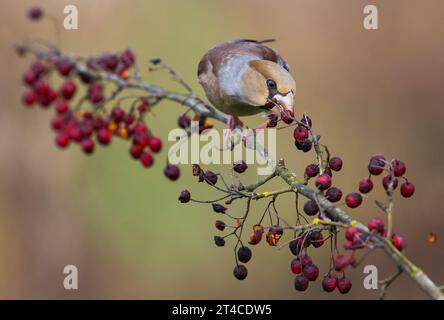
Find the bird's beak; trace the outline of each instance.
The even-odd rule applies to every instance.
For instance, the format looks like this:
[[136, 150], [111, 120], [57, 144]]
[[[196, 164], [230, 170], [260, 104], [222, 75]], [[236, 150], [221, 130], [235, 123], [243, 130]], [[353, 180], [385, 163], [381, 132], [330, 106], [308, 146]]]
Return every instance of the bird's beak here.
[[273, 98], [277, 104], [281, 105], [285, 110], [293, 112], [294, 99], [294, 95], [293, 92], [289, 92], [284, 96], [280, 94], [276, 94]]

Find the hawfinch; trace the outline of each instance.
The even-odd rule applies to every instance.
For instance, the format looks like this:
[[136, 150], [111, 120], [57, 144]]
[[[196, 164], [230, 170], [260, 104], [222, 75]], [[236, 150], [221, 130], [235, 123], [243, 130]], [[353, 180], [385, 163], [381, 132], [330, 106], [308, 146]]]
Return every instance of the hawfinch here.
[[278, 105], [293, 113], [293, 102], [295, 91], [295, 81], [289, 71], [289, 66], [277, 52], [262, 44], [273, 40], [256, 41], [252, 40], [236, 40], [219, 44], [208, 51], [201, 60], [198, 67], [198, 76], [199, 82], [203, 87], [207, 97], [214, 107], [230, 116], [227, 126], [233, 128], [239, 121], [238, 116], [244, 116], [253, 115], [272, 108], [273, 106]]

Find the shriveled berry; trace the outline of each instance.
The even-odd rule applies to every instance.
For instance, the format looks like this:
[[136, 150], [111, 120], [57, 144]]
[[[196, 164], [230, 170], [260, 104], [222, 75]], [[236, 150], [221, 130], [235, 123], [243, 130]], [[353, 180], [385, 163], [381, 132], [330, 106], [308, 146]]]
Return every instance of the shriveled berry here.
[[212, 185], [216, 184], [218, 179], [216, 174], [213, 172], [209, 170], [207, 170], [203, 175], [204, 179], [208, 184]]
[[317, 278], [319, 274], [319, 270], [317, 266], [313, 264], [308, 264], [303, 268], [303, 272], [309, 281], [315, 281]]
[[216, 230], [217, 228], [219, 231], [223, 231], [225, 229], [226, 225], [223, 221], [217, 220], [215, 223]]
[[248, 167], [244, 160], [240, 160], [238, 161], [236, 161], [233, 166], [233, 170], [238, 173], [242, 173], [246, 171]]
[[398, 180], [397, 178], [393, 178], [393, 181], [391, 175], [392, 174], [386, 174], [388, 175], [384, 176], [383, 181], [382, 181], [384, 189], [388, 190], [390, 186], [391, 183], [392, 185], [392, 189], [395, 190], [397, 188], [398, 184]]
[[294, 274], [298, 274], [302, 272], [303, 265], [302, 264], [301, 260], [297, 257], [293, 259], [291, 263], [291, 270]]
[[348, 255], [336, 255], [338, 256], [334, 257], [334, 267], [336, 271], [341, 271], [350, 265], [354, 264], [355, 262], [353, 257]]
[[315, 230], [311, 232], [309, 236], [310, 238], [311, 244], [316, 248], [320, 247], [322, 246], [324, 242], [324, 238], [322, 234], [319, 230]]
[[306, 115], [305, 115], [301, 118], [300, 122], [311, 128], [312, 126], [312, 120]]
[[42, 8], [37, 6], [32, 6], [28, 11], [28, 18], [32, 20], [36, 21], [42, 18], [43, 14], [43, 12]]
[[368, 193], [369, 192], [373, 189], [373, 183], [371, 179], [366, 177], [366, 178], [361, 179], [359, 183], [359, 191], [364, 194]]
[[326, 275], [325, 275], [322, 282], [322, 286], [323, 290], [327, 292], [331, 292], [337, 287], [337, 283], [338, 281], [336, 276], [333, 276], [329, 274], [328, 274]]
[[361, 205], [363, 199], [362, 198], [361, 194], [356, 192], [351, 192], [346, 196], [345, 201], [348, 207], [353, 208], [355, 208]]
[[301, 146], [300, 150], [301, 150], [306, 153], [310, 151], [312, 147], [312, 141], [310, 139], [306, 139], [301, 142]]
[[297, 238], [289, 242], [289, 246], [290, 250], [293, 254], [293, 255], [298, 256], [302, 249], [303, 245], [303, 239], [301, 238]]
[[184, 190], [182, 191], [181, 192], [179, 197], [179, 201], [182, 203], [188, 203], [190, 201], [191, 197], [191, 195], [189, 191], [188, 190]]
[[337, 282], [337, 287], [339, 291], [341, 294], [345, 294], [349, 292], [352, 286], [351, 282], [348, 278], [344, 277], [341, 277]]
[[233, 275], [239, 280], [243, 280], [247, 277], [248, 273], [248, 272], [247, 268], [243, 265], [238, 265], [234, 268], [233, 273]]
[[309, 164], [305, 169], [305, 174], [307, 178], [312, 178], [318, 175], [319, 173], [319, 166], [316, 164]]
[[382, 219], [378, 218], [372, 218], [368, 223], [368, 227], [370, 231], [375, 231], [375, 232], [380, 234], [383, 235], [385, 227], [384, 221]]
[[245, 263], [246, 263], [251, 260], [252, 255], [252, 251], [247, 247], [243, 247], [245, 246], [238, 248], [237, 256], [240, 262]]
[[169, 180], [173, 181], [177, 180], [180, 176], [180, 170], [178, 166], [177, 165], [169, 164], [164, 168], [164, 174]]
[[343, 163], [342, 159], [338, 157], [331, 157], [329, 161], [329, 167], [334, 171], [340, 171], [342, 169]]
[[191, 123], [191, 118], [189, 116], [185, 115], [181, 115], [178, 119], [177, 121], [180, 128], [185, 129], [189, 127], [190, 127]]
[[161, 151], [162, 147], [162, 142], [160, 138], [156, 136], [152, 136], [149, 140], [149, 146], [152, 151], [156, 153]]
[[384, 169], [386, 163], [385, 162], [385, 158], [383, 155], [377, 154], [373, 156], [372, 157], [369, 162], [368, 169], [370, 173], [374, 175], [378, 175], [382, 173]]
[[225, 245], [225, 239], [222, 237], [218, 236], [214, 236], [214, 241], [216, 245], [217, 246], [221, 247]]
[[394, 175], [397, 177], [403, 176], [405, 174], [406, 170], [406, 166], [404, 162], [400, 160], [393, 160], [392, 165], [393, 165]]
[[318, 189], [322, 191], [327, 189], [331, 187], [332, 181], [330, 176], [326, 174], [322, 174], [315, 180], [315, 184]]
[[153, 155], [149, 152], [143, 152], [140, 156], [140, 160], [141, 164], [145, 167], [151, 167], [153, 164], [154, 160]]
[[213, 203], [212, 206], [212, 207], [214, 211], [214, 212], [219, 213], [225, 213], [225, 212], [227, 209], [227, 207], [221, 204], [217, 203]]
[[296, 141], [302, 141], [308, 138], [308, 131], [305, 127], [299, 126], [297, 126], [294, 130], [293, 134]]
[[312, 200], [308, 200], [304, 205], [303, 209], [306, 214], [310, 216], [312, 216], [316, 214], [319, 210], [319, 206], [317, 205], [316, 201]]
[[407, 198], [411, 197], [414, 193], [415, 192], [415, 188], [413, 184], [411, 182], [407, 181], [403, 183], [402, 182], [401, 189], [401, 194], [402, 196]]
[[343, 194], [341, 190], [339, 188], [335, 187], [330, 187], [326, 192], [326, 199], [333, 203], [336, 202], [337, 202], [341, 199]]
[[305, 291], [308, 287], [309, 283], [309, 279], [303, 274], [300, 274], [296, 276], [294, 286], [295, 284], [295, 289], [298, 291]]

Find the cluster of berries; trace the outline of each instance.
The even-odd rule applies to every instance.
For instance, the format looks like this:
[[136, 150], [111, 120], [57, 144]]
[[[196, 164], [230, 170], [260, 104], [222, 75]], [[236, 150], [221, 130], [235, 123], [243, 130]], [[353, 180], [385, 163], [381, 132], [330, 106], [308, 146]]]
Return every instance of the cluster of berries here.
[[[137, 159], [143, 167], [152, 167], [154, 160], [153, 154], [160, 152], [162, 148], [162, 141], [158, 136], [154, 135], [143, 120], [143, 115], [150, 110], [149, 102], [142, 98], [135, 98], [130, 111], [126, 112], [121, 106], [117, 105], [108, 112], [104, 106], [110, 101], [113, 93], [107, 94], [104, 87], [105, 82], [99, 77], [97, 72], [105, 72], [109, 75], [125, 79], [130, 77], [129, 71], [134, 67], [136, 58], [132, 50], [127, 49], [121, 52], [113, 54], [109, 53], [102, 54], [88, 58], [84, 64], [71, 57], [59, 55], [38, 58], [23, 74], [22, 80], [27, 89], [23, 96], [22, 101], [24, 105], [30, 108], [37, 104], [44, 109], [53, 109], [55, 114], [50, 124], [56, 133], [55, 142], [59, 148], [66, 148], [71, 144], [79, 144], [85, 154], [93, 154], [97, 144], [104, 146], [109, 145], [114, 137], [132, 141], [129, 151], [132, 158]], [[180, 174], [179, 167], [168, 164], [163, 172], [171, 180], [176, 180]], [[32, 20], [39, 20], [43, 15], [43, 11], [37, 6], [28, 11], [28, 17]], [[50, 84], [51, 78], [55, 73], [62, 78], [62, 83], [57, 87]], [[19, 46], [16, 51], [21, 55], [26, 52]], [[85, 93], [80, 96], [80, 86], [85, 87]]]

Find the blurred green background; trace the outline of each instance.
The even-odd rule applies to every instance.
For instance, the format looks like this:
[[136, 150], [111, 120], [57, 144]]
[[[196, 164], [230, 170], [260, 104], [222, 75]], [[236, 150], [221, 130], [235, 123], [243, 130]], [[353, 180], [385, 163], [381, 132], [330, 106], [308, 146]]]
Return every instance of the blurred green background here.
[[[187, 187], [197, 199], [212, 199], [216, 194], [192, 178], [189, 167], [182, 166], [182, 178], [173, 184], [163, 177], [162, 170], [166, 152], [159, 157], [155, 168], [147, 170], [128, 157], [127, 143], [115, 140], [111, 147], [99, 149], [93, 157], [85, 157], [76, 146], [62, 152], [55, 147], [49, 124], [51, 113], [36, 109], [28, 110], [21, 106], [21, 75], [29, 63], [29, 58], [21, 59], [14, 54], [11, 44], [33, 36], [55, 39], [50, 22], [32, 23], [26, 19], [26, 9], [36, 3], [62, 21], [64, 4], [76, 4], [79, 9], [79, 30], [62, 32], [62, 49], [81, 55], [118, 51], [131, 46], [137, 54], [142, 70], [147, 70], [147, 57], [158, 56], [177, 68], [199, 94], [204, 94], [196, 80], [196, 66], [202, 55], [216, 43], [237, 38], [278, 39], [272, 45], [288, 60], [297, 83], [296, 112], [307, 111], [314, 121], [315, 128], [334, 155], [343, 156], [344, 171], [334, 176], [334, 182], [346, 192], [354, 191], [360, 178], [365, 177], [368, 158], [376, 152], [405, 160], [408, 167], [407, 175], [416, 184], [417, 192], [412, 199], [395, 198], [395, 227], [406, 239], [408, 256], [426, 271], [437, 284], [444, 283], [442, 270], [444, 226], [440, 201], [443, 197], [443, 160], [444, 46], [443, 1], [370, 1], [379, 7], [379, 31], [367, 31], [362, 28], [364, 0], [321, 1], [317, 0], [283, 1], [146, 1], [139, 0], [75, 1], [22, 1], [2, 0], [0, 4], [0, 62], [1, 66], [0, 91], [0, 298], [134, 298], [138, 299], [165, 298], [321, 299], [342, 298], [338, 293], [324, 294], [318, 280], [303, 294], [295, 292], [289, 266], [291, 254], [286, 248], [278, 250], [263, 243], [254, 249], [247, 280], [241, 282], [234, 279], [232, 271], [234, 265], [231, 240], [225, 248], [214, 247], [212, 238], [217, 232], [213, 226], [216, 216], [208, 205], [178, 204], [177, 195]], [[278, 154], [286, 159], [288, 166], [301, 174], [305, 165], [313, 161], [312, 157], [296, 151], [292, 145], [291, 131], [281, 131], [278, 137]], [[176, 118], [184, 109], [167, 101], [159, 106], [150, 122], [153, 130], [164, 137], [176, 124]], [[409, 278], [402, 276], [389, 290], [387, 298], [426, 298]], [[364, 265], [348, 272], [354, 287], [344, 299], [377, 298], [378, 292], [364, 289], [362, 285]], [[63, 266], [74, 263], [79, 269], [79, 291], [66, 291], [63, 287]], [[373, 203], [373, 197], [385, 198], [379, 190], [352, 214], [366, 222], [371, 216], [382, 216]], [[380, 277], [390, 275], [396, 268], [382, 253], [374, 252], [366, 262], [379, 266]], [[144, 72], [144, 79], [174, 89], [179, 89], [166, 74]], [[321, 274], [327, 271], [329, 251], [327, 247], [310, 253], [321, 267]], [[293, 218], [293, 197], [287, 196], [277, 202], [283, 217]], [[431, 230], [438, 234], [438, 244], [427, 244], [426, 237]], [[260, 216], [264, 203], [254, 203], [252, 213]], [[249, 124], [259, 123], [260, 117], [246, 119]], [[228, 173], [228, 166], [219, 166], [216, 170]], [[254, 169], [245, 178], [255, 181]], [[280, 182], [275, 180], [269, 188], [279, 188]], [[242, 207], [229, 209], [234, 213]]]

